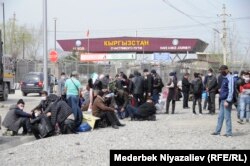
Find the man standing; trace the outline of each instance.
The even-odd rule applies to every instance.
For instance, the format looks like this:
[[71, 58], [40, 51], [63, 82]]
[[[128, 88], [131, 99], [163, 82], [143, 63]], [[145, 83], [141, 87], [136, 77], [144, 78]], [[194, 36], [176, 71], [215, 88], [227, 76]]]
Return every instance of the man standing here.
[[190, 88], [190, 83], [188, 79], [189, 77], [189, 73], [185, 73], [184, 77], [183, 75], [182, 84], [183, 99], [183, 109], [189, 109], [188, 105], [188, 101]]
[[206, 90], [208, 94], [208, 107], [210, 108], [209, 111], [210, 114], [215, 114], [215, 97], [217, 90], [217, 81], [216, 77], [213, 74], [213, 70], [210, 68], [208, 71], [208, 75], [206, 85]]
[[65, 73], [63, 71], [61, 74], [61, 77], [59, 81], [58, 82], [58, 95], [64, 97], [62, 98], [66, 98], [66, 97], [65, 88], [64, 90], [65, 86], [65, 83], [67, 78], [66, 77]]
[[153, 69], [152, 71], [151, 69], [151, 73], [153, 77], [153, 89], [152, 94], [153, 92], [152, 97], [153, 101], [155, 104], [158, 103], [159, 98], [160, 94], [159, 93], [161, 92], [162, 88], [162, 81], [160, 77], [156, 72], [157, 71]]
[[71, 78], [68, 78], [65, 83], [65, 88], [67, 100], [67, 102], [71, 108], [72, 108], [75, 120], [76, 126], [76, 127], [80, 126], [80, 125], [82, 121], [82, 117], [83, 117], [81, 109], [80, 111], [79, 102], [79, 96], [81, 89], [81, 84], [77, 78], [78, 78], [78, 74], [77, 71], [73, 71], [71, 75]]
[[136, 101], [136, 105], [137, 107], [143, 103], [143, 77], [141, 76], [140, 75], [138, 71], [134, 71], [134, 78], [132, 78], [133, 86], [133, 95]]
[[220, 110], [218, 117], [217, 128], [216, 126], [215, 132], [212, 133], [212, 135], [219, 135], [221, 131], [224, 119], [226, 120], [226, 134], [222, 135], [227, 137], [232, 136], [232, 130], [231, 113], [233, 101], [234, 85], [233, 77], [229, 72], [228, 68], [225, 64], [220, 67], [220, 71], [223, 77], [223, 78], [220, 90], [220, 97], [221, 101]]
[[149, 73], [148, 69], [144, 69], [143, 71], [144, 77], [144, 100], [146, 101], [149, 96], [150, 98], [152, 94], [153, 82], [153, 78], [151, 74]]
[[168, 89], [168, 93], [166, 103], [166, 114], [170, 114], [169, 113], [170, 102], [172, 101], [172, 114], [174, 114], [175, 110], [175, 102], [178, 101], [178, 92], [177, 81], [176, 72], [173, 72], [169, 73], [169, 80], [166, 86]]
[[202, 97], [202, 91], [203, 87], [202, 80], [199, 76], [199, 73], [194, 73], [194, 80], [193, 80], [191, 85], [193, 92], [193, 104], [192, 108], [193, 110], [193, 114], [196, 114], [195, 107], [198, 100], [199, 113], [202, 114], [202, 107], [201, 103]]

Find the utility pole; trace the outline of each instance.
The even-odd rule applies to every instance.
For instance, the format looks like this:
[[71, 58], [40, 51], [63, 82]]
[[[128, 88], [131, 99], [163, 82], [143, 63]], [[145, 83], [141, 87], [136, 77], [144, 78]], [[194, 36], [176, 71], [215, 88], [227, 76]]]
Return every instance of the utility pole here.
[[11, 38], [10, 49], [10, 53], [13, 54], [14, 54], [15, 50], [14, 42], [15, 44], [16, 42], [15, 25], [16, 19], [16, 15], [14, 12], [13, 17], [13, 21], [11, 29]]
[[226, 65], [227, 65], [227, 55], [228, 57], [227, 53], [228, 55], [227, 42], [227, 32], [226, 21], [227, 17], [231, 16], [231, 15], [226, 13], [226, 6], [227, 5], [223, 4], [222, 11], [223, 9], [222, 14], [218, 15], [219, 16], [222, 18], [222, 39], [221, 37], [223, 48], [223, 64]]
[[213, 52], [216, 53], [217, 53], [216, 46], [216, 35], [217, 35], [216, 31], [213, 31], [214, 38], [213, 43]]
[[48, 48], [47, 50], [48, 46], [47, 33], [47, 0], [43, 0], [43, 65], [44, 81], [44, 90], [47, 91], [48, 89]]
[[6, 43], [5, 45], [6, 41], [6, 37], [5, 24], [5, 9], [4, 2], [2, 3], [3, 13], [3, 44], [4, 42], [3, 47], [4, 45], [3, 50], [4, 50], [3, 53], [6, 54], [6, 45], [5, 47]]
[[56, 29], [57, 31], [56, 27], [57, 29], [56, 24], [57, 18], [54, 18], [54, 49], [56, 52], [56, 38], [57, 40], [56, 35]]
[[[56, 45], [57, 35], [56, 37], [57, 33], [57, 19], [55, 16], [54, 21], [54, 50], [56, 51], [57, 50]], [[55, 77], [57, 77], [58, 79], [59, 75], [59, 70], [58, 72], [59, 66], [58, 68], [59, 65], [58, 64], [59, 62], [58, 61], [54, 63], [54, 73]]]
[[23, 32], [22, 36], [23, 44], [23, 59], [25, 59], [25, 36]]

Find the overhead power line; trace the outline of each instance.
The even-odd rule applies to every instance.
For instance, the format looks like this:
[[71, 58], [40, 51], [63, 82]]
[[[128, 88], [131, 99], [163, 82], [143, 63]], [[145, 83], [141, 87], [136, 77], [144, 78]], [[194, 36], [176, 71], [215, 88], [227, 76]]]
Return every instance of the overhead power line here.
[[210, 27], [209, 27], [203, 23], [195, 19], [190, 15], [179, 9], [172, 4], [167, 0], [163, 0], [164, 3], [170, 7], [174, 9], [180, 13], [184, 15], [195, 22], [207, 28], [213, 29], [213, 30], [216, 28]]

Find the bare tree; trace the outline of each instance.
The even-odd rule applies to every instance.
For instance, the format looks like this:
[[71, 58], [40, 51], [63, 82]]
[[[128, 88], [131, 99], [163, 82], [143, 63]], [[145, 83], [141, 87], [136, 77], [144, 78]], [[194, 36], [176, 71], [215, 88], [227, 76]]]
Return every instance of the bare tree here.
[[42, 40], [42, 36], [43, 38], [42, 33], [43, 35], [42, 30], [42, 26], [40, 26], [39, 30], [38, 30], [33, 27], [30, 32], [32, 37], [29, 43], [28, 42], [26, 48], [27, 48], [26, 52], [27, 56], [28, 57], [32, 60], [37, 60], [41, 58], [42, 57], [38, 54], [41, 52]]
[[[34, 28], [28, 29], [26, 25], [20, 26], [16, 24], [16, 20], [15, 19], [11, 19], [4, 25], [6, 26], [5, 31], [6, 38], [5, 43], [6, 53], [11, 56], [15, 59], [23, 59], [36, 60], [39, 54], [40, 49], [41, 51], [42, 37], [41, 28], [38, 30]], [[2, 25], [0, 25], [0, 26], [2, 30]]]

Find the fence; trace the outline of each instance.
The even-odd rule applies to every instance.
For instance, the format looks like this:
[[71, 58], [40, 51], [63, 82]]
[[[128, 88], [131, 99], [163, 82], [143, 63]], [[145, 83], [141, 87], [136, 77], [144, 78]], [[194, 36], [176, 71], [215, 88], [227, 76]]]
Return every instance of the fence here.
[[20, 82], [20, 79], [21, 81], [23, 77], [26, 73], [34, 71], [37, 71], [36, 64], [37, 66], [37, 62], [36, 61], [24, 60], [18, 60], [16, 64], [16, 71], [15, 75], [16, 73], [15, 78], [16, 82]]
[[[48, 72], [59, 78], [61, 72], [65, 72], [68, 76], [73, 71], [77, 70], [79, 74], [83, 77], [87, 79], [92, 73], [103, 74], [109, 74], [112, 78], [118, 73], [122, 71], [123, 72], [128, 75], [136, 70], [142, 73], [143, 69], [147, 68], [149, 71], [155, 69], [159, 75], [160, 75], [164, 82], [168, 82], [168, 75], [171, 71], [175, 71], [177, 74], [178, 80], [182, 79], [182, 77], [187, 71], [192, 76], [194, 72], [198, 72], [206, 75], [208, 68], [212, 66], [218, 73], [219, 64], [212, 65], [205, 62], [180, 63], [144, 63], [133, 61], [116, 61], [100, 63], [91, 63], [93, 62], [85, 63], [78, 63], [75, 61], [61, 61], [55, 64], [49, 63], [48, 66]], [[16, 64], [16, 82], [20, 81], [26, 73], [31, 72], [43, 72], [43, 63], [40, 61], [18, 60]], [[242, 70], [249, 70], [248, 65], [239, 65], [237, 66], [232, 66], [231, 69], [232, 71], [237, 70], [237, 71]]]

